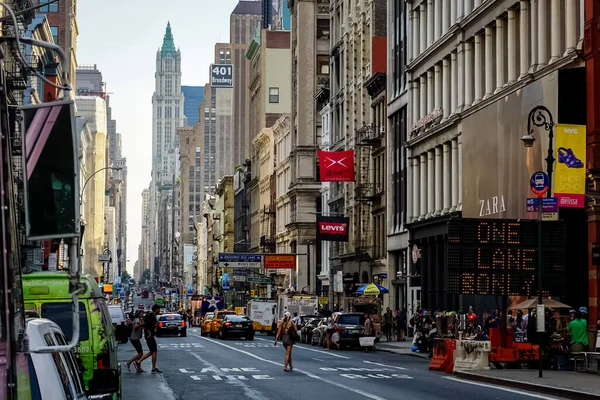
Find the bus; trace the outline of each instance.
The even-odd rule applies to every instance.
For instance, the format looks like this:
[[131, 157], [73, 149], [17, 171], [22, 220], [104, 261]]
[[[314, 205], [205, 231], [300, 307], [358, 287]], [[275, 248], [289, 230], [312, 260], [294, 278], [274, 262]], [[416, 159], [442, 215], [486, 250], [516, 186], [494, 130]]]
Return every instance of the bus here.
[[142, 292], [142, 298], [149, 298], [149, 290], [147, 289], [143, 289]]

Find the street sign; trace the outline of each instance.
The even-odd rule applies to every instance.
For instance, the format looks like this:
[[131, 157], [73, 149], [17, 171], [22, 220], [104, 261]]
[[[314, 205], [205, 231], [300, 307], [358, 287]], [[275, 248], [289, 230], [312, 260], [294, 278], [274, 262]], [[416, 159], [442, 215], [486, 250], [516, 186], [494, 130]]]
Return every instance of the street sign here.
[[[558, 212], [558, 198], [542, 198], [542, 212], [547, 213], [551, 213]], [[526, 212], [537, 212], [539, 205], [539, 198], [527, 198], [526, 207]]]
[[264, 255], [264, 269], [296, 269], [296, 255], [275, 254], [273, 255]]
[[98, 256], [98, 262], [102, 263], [103, 262], [109, 262], [110, 260], [110, 255], [108, 254], [101, 254], [99, 255]]
[[537, 195], [541, 198], [549, 189], [549, 180], [548, 176], [545, 172], [541, 171], [537, 171], [531, 176], [530, 183], [530, 187], [532, 192]]
[[233, 275], [233, 281], [236, 282], [245, 282], [246, 280], [246, 276], [240, 275]]
[[270, 278], [256, 277], [247, 277], [247, 282], [252, 283], [271, 283], [271, 279]]
[[233, 88], [233, 65], [229, 64], [211, 64], [210, 69], [210, 82], [212, 88]]
[[262, 263], [262, 256], [260, 255], [249, 253], [219, 253], [218, 256], [219, 264], [219, 268], [260, 268]]

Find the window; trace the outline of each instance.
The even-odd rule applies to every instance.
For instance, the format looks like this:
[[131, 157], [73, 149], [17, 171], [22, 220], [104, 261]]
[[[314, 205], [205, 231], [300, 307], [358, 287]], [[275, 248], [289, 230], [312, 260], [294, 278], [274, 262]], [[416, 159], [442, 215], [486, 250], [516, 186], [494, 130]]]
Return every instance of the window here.
[[269, 88], [269, 103], [279, 103], [279, 88], [273, 87], [271, 88]]
[[407, 26], [406, 19], [407, 13], [406, 2], [399, 0], [395, 0], [394, 11], [394, 19], [395, 25], [394, 29], [393, 50], [394, 65], [393, 69], [394, 71], [393, 76], [394, 94], [397, 95], [404, 91], [406, 87], [407, 79], [404, 66], [405, 67], [407, 60], [407, 34], [406, 30]]
[[50, 26], [51, 33], [55, 44], [59, 45], [59, 27], [57, 26]]
[[[53, 0], [40, 0], [40, 3], [41, 7], [39, 8], [40, 12], [58, 12], [58, 1], [49, 4], [48, 3]], [[43, 5], [41, 4], [46, 4], [46, 5], [41, 6]]]
[[[41, 317], [49, 319], [56, 323], [61, 329], [67, 338], [71, 341], [72, 331], [72, 321], [71, 302], [60, 302], [58, 303], [43, 303], [41, 307]], [[80, 335], [79, 337], [80, 341], [85, 341], [89, 340], [89, 328], [85, 305], [83, 302], [79, 302], [80, 328]]]

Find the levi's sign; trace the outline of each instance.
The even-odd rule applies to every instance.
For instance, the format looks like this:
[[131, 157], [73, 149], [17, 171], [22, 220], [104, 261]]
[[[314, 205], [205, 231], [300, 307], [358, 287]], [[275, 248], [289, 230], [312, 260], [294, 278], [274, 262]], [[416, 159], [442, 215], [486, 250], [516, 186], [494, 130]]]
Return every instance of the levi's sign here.
[[345, 217], [335, 217], [317, 216], [317, 240], [336, 241], [347, 242], [349, 234], [349, 218]]

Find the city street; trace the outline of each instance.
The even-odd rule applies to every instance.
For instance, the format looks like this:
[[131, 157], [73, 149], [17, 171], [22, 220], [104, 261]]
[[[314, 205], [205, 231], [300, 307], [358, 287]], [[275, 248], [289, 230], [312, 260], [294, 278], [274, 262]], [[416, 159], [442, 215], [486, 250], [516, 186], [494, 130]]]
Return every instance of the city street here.
[[[254, 341], [209, 339], [201, 337], [199, 329], [191, 329], [186, 337], [159, 337], [158, 368], [162, 370], [163, 374], [150, 374], [150, 358], [143, 363], [144, 373], [128, 372], [123, 364], [123, 391], [125, 400], [144, 399], [176, 400], [205, 398], [260, 400], [264, 399], [333, 398], [348, 400], [360, 399], [391, 400], [408, 398], [418, 400], [479, 398], [484, 399], [550, 399], [545, 395], [525, 393], [518, 390], [461, 380], [450, 375], [428, 371], [428, 360], [382, 352], [366, 353], [355, 351], [328, 351], [307, 345], [294, 346], [294, 371], [287, 373], [283, 371], [284, 348], [280, 343], [275, 348], [271, 337], [257, 335]], [[121, 361], [126, 361], [135, 354], [130, 344], [119, 344], [119, 356]]]

